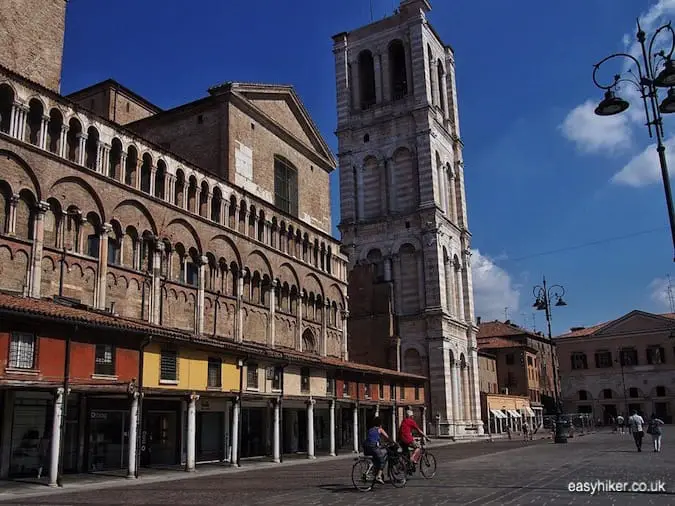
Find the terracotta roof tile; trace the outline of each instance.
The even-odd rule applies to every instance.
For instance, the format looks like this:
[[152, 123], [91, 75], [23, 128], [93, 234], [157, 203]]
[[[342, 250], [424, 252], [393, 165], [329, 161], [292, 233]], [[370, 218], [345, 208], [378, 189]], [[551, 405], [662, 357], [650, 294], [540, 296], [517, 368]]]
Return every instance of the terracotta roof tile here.
[[79, 324], [86, 327], [105, 328], [135, 333], [139, 335], [150, 335], [190, 342], [194, 342], [227, 350], [240, 354], [249, 354], [279, 360], [286, 360], [302, 363], [323, 365], [340, 369], [377, 375], [385, 375], [425, 381], [426, 377], [358, 363], [350, 362], [335, 358], [308, 354], [285, 348], [273, 348], [253, 343], [237, 343], [230, 340], [216, 339], [206, 336], [199, 336], [186, 331], [172, 330], [145, 322], [113, 315], [109, 313], [81, 306], [69, 305], [50, 299], [38, 299], [18, 296], [0, 292], [0, 313], [40, 317]]
[[503, 337], [507, 336], [526, 335], [530, 335], [534, 336], [537, 335], [528, 330], [511, 323], [507, 323], [496, 320], [489, 322], [480, 322], [477, 338]]
[[483, 349], [508, 348], [525, 347], [526, 345], [510, 339], [498, 337], [493, 337], [489, 338], [478, 338], [477, 342], [479, 350]]
[[[596, 324], [592, 326], [577, 329], [558, 336], [555, 338], [564, 338], [585, 337], [590, 335], [613, 323], [627, 315], [624, 315], [619, 318], [612, 320]], [[675, 313], [667, 313], [659, 314], [655, 313], [656, 315], [667, 318], [671, 319], [675, 319]]]

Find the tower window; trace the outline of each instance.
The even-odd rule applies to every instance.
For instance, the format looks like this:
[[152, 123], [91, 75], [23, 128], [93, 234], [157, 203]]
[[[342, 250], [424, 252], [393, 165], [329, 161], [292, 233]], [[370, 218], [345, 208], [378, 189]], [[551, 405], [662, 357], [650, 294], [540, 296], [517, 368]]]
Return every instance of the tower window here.
[[199, 124], [203, 124], [203, 114], [202, 116], [201, 114], [197, 116], [197, 123]]
[[363, 142], [366, 143], [368, 143], [370, 139], [369, 134], [365, 134], [363, 138]]
[[395, 40], [390, 44], [388, 53], [389, 61], [392, 96], [392, 100], [399, 100], [405, 97], [408, 93], [406, 61], [405, 49], [401, 40]]
[[275, 205], [280, 209], [297, 217], [298, 211], [298, 190], [297, 171], [291, 162], [280, 156], [275, 156], [274, 166], [275, 180]]
[[367, 50], [360, 52], [358, 61], [359, 69], [359, 79], [360, 105], [362, 110], [366, 110], [373, 106], [376, 102], [375, 80], [374, 61], [372, 53]]

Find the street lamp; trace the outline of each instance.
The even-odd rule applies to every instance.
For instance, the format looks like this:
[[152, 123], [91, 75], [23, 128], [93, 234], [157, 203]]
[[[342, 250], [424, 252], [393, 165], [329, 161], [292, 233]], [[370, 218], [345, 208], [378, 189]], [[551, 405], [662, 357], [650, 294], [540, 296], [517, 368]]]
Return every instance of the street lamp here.
[[554, 306], [559, 307], [568, 305], [563, 298], [565, 291], [564, 287], [560, 285], [547, 286], [546, 280], [544, 276], [543, 281], [543, 286], [536, 285], [533, 289], [533, 293], [535, 300], [533, 307], [539, 310], [544, 310], [546, 318], [547, 324], [549, 343], [551, 348], [551, 353], [554, 382], [554, 398], [556, 414], [555, 424], [556, 424], [555, 436], [554, 443], [567, 443], [567, 437], [565, 433], [564, 423], [561, 417], [562, 413], [560, 394], [558, 386], [558, 373], [555, 358], [556, 354], [555, 349], [555, 344], [552, 337], [551, 324], [551, 301], [555, 301]]
[[[642, 30], [638, 19], [636, 37], [642, 49], [642, 63], [632, 55], [627, 53], [614, 53], [594, 65], [593, 80], [598, 88], [605, 90], [604, 98], [595, 109], [595, 114], [601, 116], [612, 116], [628, 110], [630, 103], [616, 95], [619, 83], [626, 82], [635, 86], [642, 100], [646, 117], [646, 124], [651, 139], [653, 126], [657, 140], [657, 149], [667, 206], [674, 252], [675, 252], [675, 215], [663, 139], [662, 114], [675, 113], [675, 64], [671, 58], [675, 49], [675, 33], [670, 22], [657, 29], [652, 36], [647, 50], [645, 43], [647, 34]], [[597, 81], [597, 73], [601, 65], [607, 61], [615, 58], [624, 58], [634, 64], [637, 70], [630, 69], [623, 74], [616, 74], [612, 82], [606, 86]], [[671, 37], [671, 46], [669, 51], [652, 51], [656, 37], [663, 31], [668, 31]], [[659, 105], [658, 88], [669, 88], [667, 97]]]

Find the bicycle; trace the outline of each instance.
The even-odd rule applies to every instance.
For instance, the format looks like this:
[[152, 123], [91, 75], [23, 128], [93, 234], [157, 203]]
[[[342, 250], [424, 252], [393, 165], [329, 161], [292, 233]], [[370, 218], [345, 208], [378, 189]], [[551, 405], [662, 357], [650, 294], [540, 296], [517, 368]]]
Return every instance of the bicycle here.
[[[407, 482], [405, 463], [403, 457], [403, 449], [396, 443], [393, 442], [386, 445], [387, 455], [385, 466], [385, 470], [392, 485], [397, 488], [401, 488], [405, 486]], [[352, 470], [352, 482], [355, 488], [363, 493], [373, 489], [375, 482], [376, 474], [374, 471], [374, 464], [371, 456], [360, 455], [355, 460]]]
[[[434, 455], [426, 449], [425, 438], [415, 438], [415, 441], [420, 442], [420, 457], [418, 462], [421, 475], [426, 479], [430, 479], [435, 476], [437, 468], [436, 460]], [[406, 467], [407, 476], [412, 476], [416, 471], [416, 464], [411, 461], [411, 451], [404, 453], [403, 457]]]

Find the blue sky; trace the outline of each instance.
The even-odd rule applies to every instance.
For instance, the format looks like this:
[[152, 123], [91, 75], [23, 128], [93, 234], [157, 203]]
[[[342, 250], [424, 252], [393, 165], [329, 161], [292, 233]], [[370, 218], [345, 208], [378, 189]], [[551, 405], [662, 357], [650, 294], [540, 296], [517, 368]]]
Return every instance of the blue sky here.
[[[476, 313], [485, 319], [504, 318], [505, 306], [512, 321], [532, 327], [532, 286], [545, 274], [549, 281], [565, 285], [569, 306], [554, 310], [554, 334], [576, 325], [589, 325], [617, 317], [631, 310], [668, 311], [664, 278], [671, 270], [673, 254], [662, 187], [653, 150], [643, 153], [650, 143], [636, 103], [623, 118], [594, 118], [586, 101], [602, 98], [591, 80], [592, 64], [611, 52], [625, 50], [640, 14], [647, 28], [656, 27], [659, 20], [675, 18], [675, 0], [576, 0], [569, 2], [479, 0], [469, 1], [433, 0], [429, 18], [446, 43], [455, 49], [469, 219], [472, 236]], [[207, 87], [226, 80], [293, 84], [333, 150], [337, 152], [334, 71], [331, 35], [370, 22], [369, 0], [249, 0], [245, 2], [214, 0], [118, 0], [114, 2], [69, 1], [62, 89], [66, 94], [111, 76], [165, 109], [205, 96]], [[376, 19], [391, 13], [398, 0], [371, 0]], [[675, 167], [675, 117], [666, 119], [671, 165]], [[332, 193], [333, 223], [339, 223], [337, 177], [334, 173]], [[541, 311], [534, 320], [537, 330], [546, 328]]]

